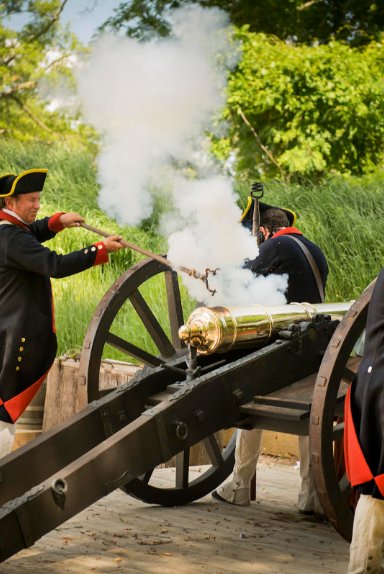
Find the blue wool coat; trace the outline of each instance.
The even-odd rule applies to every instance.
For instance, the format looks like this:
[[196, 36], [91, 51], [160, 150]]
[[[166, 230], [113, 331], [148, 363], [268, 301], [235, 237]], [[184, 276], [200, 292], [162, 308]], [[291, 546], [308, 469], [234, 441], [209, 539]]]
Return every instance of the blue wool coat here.
[[7, 422], [15, 422], [25, 409], [39, 388], [55, 357], [57, 344], [54, 319], [52, 293], [50, 279], [64, 277], [80, 272], [98, 263], [106, 262], [108, 258], [104, 244], [99, 243], [65, 255], [60, 255], [41, 244], [54, 237], [62, 227], [58, 222], [60, 214], [39, 220], [30, 225], [25, 225], [17, 219], [0, 210], [0, 409], [0, 420]]

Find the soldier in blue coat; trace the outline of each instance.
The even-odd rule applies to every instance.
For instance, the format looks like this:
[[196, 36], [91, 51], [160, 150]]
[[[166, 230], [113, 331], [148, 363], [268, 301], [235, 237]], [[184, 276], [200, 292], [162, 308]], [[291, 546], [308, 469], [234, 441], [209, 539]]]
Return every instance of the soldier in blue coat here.
[[42, 245], [65, 228], [77, 226], [85, 220], [76, 212], [58, 213], [40, 220], [35, 220], [40, 207], [40, 193], [43, 189], [47, 173], [47, 169], [31, 169], [18, 174], [6, 174], [0, 177], [0, 396], [0, 456], [7, 454], [12, 448], [16, 422], [39, 389], [55, 357], [57, 345], [50, 278], [65, 277], [85, 270], [91, 267], [108, 262], [108, 253], [123, 248], [117, 235], [63, 256]]
[[[288, 282], [286, 294], [287, 302], [299, 302], [318, 303], [323, 301], [328, 269], [326, 259], [320, 248], [304, 236], [295, 226], [295, 214], [287, 209], [276, 208], [260, 202], [260, 223], [261, 239], [258, 257], [245, 263], [256, 275], [287, 274]], [[231, 480], [218, 488], [211, 495], [216, 499], [238, 505], [250, 505], [250, 484], [255, 471], [261, 448], [263, 431], [258, 429], [237, 431], [234, 472]], [[322, 514], [323, 512], [315, 492], [310, 463], [309, 436], [299, 437], [300, 468], [301, 484], [298, 499], [298, 511], [307, 514]], [[243, 217], [243, 224], [247, 227], [251, 228], [252, 214], [247, 209]]]

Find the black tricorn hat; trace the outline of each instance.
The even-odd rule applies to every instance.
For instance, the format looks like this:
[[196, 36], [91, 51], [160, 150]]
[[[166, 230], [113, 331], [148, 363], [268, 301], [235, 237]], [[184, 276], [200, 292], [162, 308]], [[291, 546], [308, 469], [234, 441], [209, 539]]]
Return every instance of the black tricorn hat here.
[[[294, 225], [296, 221], [296, 214], [291, 210], [287, 208], [283, 208], [275, 206], [259, 201], [258, 203], [259, 205], [260, 217], [261, 219], [264, 212], [269, 209], [279, 209], [285, 213], [288, 219], [290, 227]], [[253, 217], [254, 203], [253, 198], [249, 195], [247, 205], [242, 215], [241, 219], [241, 223], [246, 227], [252, 230]]]
[[22, 172], [18, 175], [9, 173], [0, 176], [0, 197], [7, 197], [22, 194], [42, 191], [44, 186], [45, 180], [48, 169], [31, 169]]

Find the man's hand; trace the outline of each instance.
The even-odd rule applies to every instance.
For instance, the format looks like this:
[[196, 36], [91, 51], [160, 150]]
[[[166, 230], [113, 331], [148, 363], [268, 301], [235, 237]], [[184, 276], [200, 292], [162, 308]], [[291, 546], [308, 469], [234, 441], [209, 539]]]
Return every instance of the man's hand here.
[[75, 212], [68, 212], [62, 214], [59, 219], [64, 228], [75, 227], [81, 226], [79, 225], [84, 222], [84, 218], [79, 214]]
[[122, 237], [118, 235], [113, 235], [109, 237], [108, 237], [103, 240], [103, 242], [108, 252], [113, 252], [123, 248], [124, 247], [120, 241], [122, 240]]

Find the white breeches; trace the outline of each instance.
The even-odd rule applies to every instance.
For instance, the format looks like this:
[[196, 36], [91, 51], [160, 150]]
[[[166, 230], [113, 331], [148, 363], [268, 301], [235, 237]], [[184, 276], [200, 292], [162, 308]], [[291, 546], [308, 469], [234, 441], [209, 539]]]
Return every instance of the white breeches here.
[[353, 534], [350, 549], [350, 558], [348, 570], [348, 574], [382, 574], [384, 570], [384, 500], [375, 499], [368, 495], [361, 495], [358, 501], [356, 508], [353, 526]]
[[4, 422], [0, 421], [0, 458], [5, 456], [11, 452], [14, 440], [15, 432], [15, 424], [9, 423]]
[[[252, 478], [255, 474], [257, 462], [260, 454], [263, 434], [263, 430], [253, 429], [251, 430], [238, 430], [236, 439], [235, 462], [232, 480], [219, 487], [217, 491], [220, 496], [229, 502], [240, 505], [250, 505], [250, 486]], [[316, 512], [323, 512], [315, 492], [310, 464], [309, 436], [299, 436], [300, 469], [301, 485], [298, 497], [298, 506], [300, 510], [313, 510]]]

